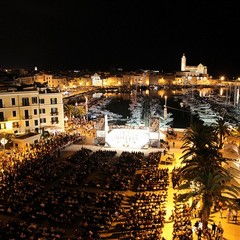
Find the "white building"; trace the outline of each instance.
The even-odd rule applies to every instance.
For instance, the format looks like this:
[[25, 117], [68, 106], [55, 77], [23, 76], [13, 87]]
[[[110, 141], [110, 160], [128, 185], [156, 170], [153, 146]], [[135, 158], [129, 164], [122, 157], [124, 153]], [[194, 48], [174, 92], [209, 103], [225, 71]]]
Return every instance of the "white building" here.
[[100, 76], [96, 73], [92, 76], [91, 75], [92, 82], [92, 86], [96, 86], [101, 87], [103, 86], [103, 81]]
[[62, 94], [58, 92], [54, 93], [40, 92], [36, 90], [32, 90], [30, 91], [24, 91], [0, 92], [0, 133], [24, 134], [32, 132], [41, 133], [45, 130], [52, 131], [64, 131], [64, 118], [63, 101]]
[[181, 71], [185, 72], [189, 72], [189, 76], [191, 73], [193, 76], [197, 76], [201, 74], [207, 74], [207, 67], [200, 63], [199, 65], [195, 66], [187, 66], [186, 63], [186, 57], [184, 53], [181, 59]]
[[209, 84], [208, 82], [209, 76], [207, 72], [207, 66], [205, 66], [202, 64], [201, 63], [196, 66], [191, 66], [187, 65], [187, 60], [185, 55], [184, 53], [181, 59], [181, 71], [177, 71], [175, 74], [175, 82], [178, 84], [187, 85], [189, 84], [194, 85]]

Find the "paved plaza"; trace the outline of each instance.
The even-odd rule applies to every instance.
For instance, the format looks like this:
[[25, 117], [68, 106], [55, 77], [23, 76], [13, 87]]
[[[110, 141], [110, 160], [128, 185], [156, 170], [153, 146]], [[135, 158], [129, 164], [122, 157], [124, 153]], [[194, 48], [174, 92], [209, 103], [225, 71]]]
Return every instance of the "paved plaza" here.
[[[240, 230], [240, 220], [235, 223], [233, 222], [228, 222], [227, 217], [227, 210], [223, 210], [222, 219], [219, 212], [212, 213], [210, 217], [209, 227], [214, 221], [217, 225], [220, 221], [224, 230], [223, 239], [228, 240], [239, 240], [240, 238], [239, 234]], [[173, 145], [173, 140], [170, 140], [170, 148], [169, 152], [174, 154], [176, 161], [171, 165], [167, 165], [161, 164], [160, 168], [168, 168], [170, 173], [174, 167], [180, 166], [181, 162], [180, 158], [182, 155], [182, 151], [181, 147], [183, 142], [181, 141], [182, 133], [178, 133], [178, 136]], [[94, 145], [93, 139], [88, 137], [83, 144], [78, 145], [74, 144], [68, 147], [62, 151], [61, 156], [63, 158], [69, 156], [82, 147], [88, 148], [93, 151], [102, 150], [108, 150], [110, 149], [103, 146], [98, 146]], [[168, 191], [167, 212], [166, 216], [166, 220], [170, 217], [171, 213], [174, 208], [173, 195], [178, 190], [173, 189], [171, 185], [171, 179], [169, 179], [170, 185]], [[167, 240], [172, 240], [173, 222], [167, 220], [164, 225], [163, 232], [162, 236]], [[122, 151], [143, 151], [145, 156], [150, 152], [159, 151], [159, 149], [157, 148], [141, 149], [143, 150], [129, 149], [111, 148], [111, 150], [116, 150], [119, 157]], [[236, 153], [229, 151], [223, 151], [223, 156], [230, 158], [236, 158]], [[197, 220], [201, 220], [198, 218], [192, 218], [192, 226]], [[193, 234], [195, 240], [197, 240], [197, 235]], [[113, 239], [113, 238], [109, 236], [109, 239]], [[108, 240], [108, 237], [104, 238]]]

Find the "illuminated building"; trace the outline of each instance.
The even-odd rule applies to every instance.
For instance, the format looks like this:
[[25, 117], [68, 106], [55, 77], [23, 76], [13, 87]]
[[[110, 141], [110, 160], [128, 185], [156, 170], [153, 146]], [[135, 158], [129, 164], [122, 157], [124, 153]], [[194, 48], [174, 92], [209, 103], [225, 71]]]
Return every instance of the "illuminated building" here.
[[64, 120], [63, 101], [62, 94], [58, 92], [50, 92], [52, 93], [46, 91], [42, 92], [35, 90], [29, 91], [20, 91], [4, 92], [0, 92], [0, 132], [8, 133], [13, 134], [24, 134], [32, 132], [41, 133], [45, 130], [54, 131], [64, 131]]

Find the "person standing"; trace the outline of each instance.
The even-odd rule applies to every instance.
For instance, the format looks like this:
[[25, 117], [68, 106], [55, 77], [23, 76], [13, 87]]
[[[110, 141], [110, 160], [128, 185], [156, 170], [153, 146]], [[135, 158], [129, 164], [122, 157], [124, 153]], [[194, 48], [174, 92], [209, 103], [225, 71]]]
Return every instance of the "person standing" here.
[[232, 216], [232, 209], [230, 208], [228, 209], [227, 218], [228, 222], [229, 222]]
[[197, 237], [198, 235], [198, 240], [201, 240], [202, 233], [202, 229], [200, 228], [198, 228]]
[[237, 222], [238, 212], [236, 209], [234, 209], [233, 214], [233, 221], [236, 223]]
[[213, 222], [212, 227], [212, 235], [215, 236], [217, 226], [215, 222]]
[[218, 233], [222, 231], [222, 225], [220, 221], [219, 224], [217, 226], [217, 234], [216, 235], [218, 235]]
[[218, 229], [217, 228], [216, 240], [222, 240], [223, 238], [223, 232], [224, 232], [222, 227]]
[[219, 211], [220, 216], [221, 220], [223, 217], [223, 209], [221, 207]]

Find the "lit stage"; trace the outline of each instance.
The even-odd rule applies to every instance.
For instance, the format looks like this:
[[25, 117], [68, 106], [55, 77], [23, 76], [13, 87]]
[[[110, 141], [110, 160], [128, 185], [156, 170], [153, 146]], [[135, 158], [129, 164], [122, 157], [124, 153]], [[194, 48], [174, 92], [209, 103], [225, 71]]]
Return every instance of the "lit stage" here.
[[146, 129], [130, 129], [120, 128], [118, 129], [114, 129], [112, 130], [106, 135], [105, 144], [111, 147], [117, 147], [136, 148], [146, 148], [149, 142], [149, 131]]
[[160, 139], [165, 139], [165, 134], [160, 130], [159, 125], [159, 121], [154, 120], [149, 127], [137, 126], [118, 126], [108, 125], [107, 116], [104, 118], [100, 119], [97, 125], [96, 135], [96, 139], [98, 144], [103, 144], [108, 147], [113, 148], [124, 148], [131, 149], [129, 148], [138, 149], [145, 149], [150, 146], [154, 146], [156, 147], [160, 145]]

